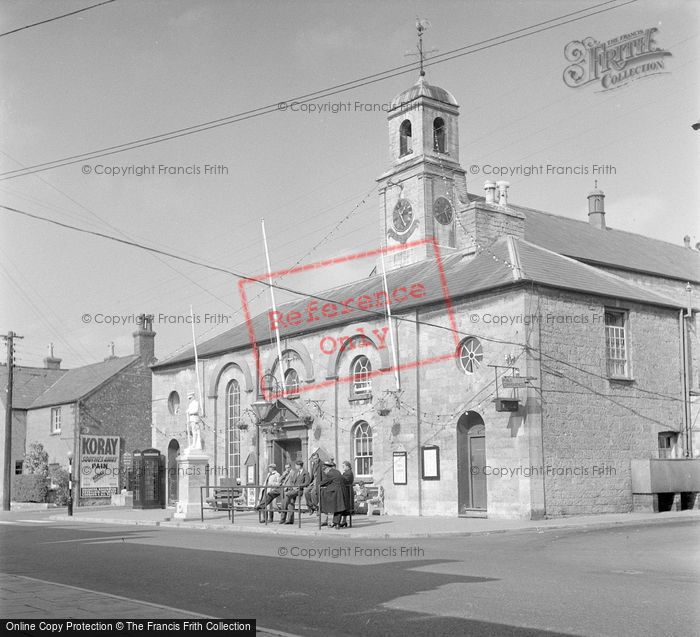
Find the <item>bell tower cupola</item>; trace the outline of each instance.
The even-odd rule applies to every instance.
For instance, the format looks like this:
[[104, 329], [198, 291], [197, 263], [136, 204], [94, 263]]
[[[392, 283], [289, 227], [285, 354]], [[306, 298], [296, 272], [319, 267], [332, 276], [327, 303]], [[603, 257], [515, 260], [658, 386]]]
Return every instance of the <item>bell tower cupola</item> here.
[[[418, 28], [420, 61], [420, 74], [416, 83], [400, 93], [392, 100], [388, 113], [390, 169], [378, 178], [380, 202], [380, 221], [386, 247], [434, 237], [445, 252], [457, 247], [457, 214], [468, 203], [465, 172], [459, 164], [459, 105], [451, 92], [427, 82], [423, 65], [422, 36], [424, 28], [419, 21]], [[423, 245], [415, 248], [393, 252], [386, 259], [387, 268], [393, 268], [433, 257], [431, 246]]]

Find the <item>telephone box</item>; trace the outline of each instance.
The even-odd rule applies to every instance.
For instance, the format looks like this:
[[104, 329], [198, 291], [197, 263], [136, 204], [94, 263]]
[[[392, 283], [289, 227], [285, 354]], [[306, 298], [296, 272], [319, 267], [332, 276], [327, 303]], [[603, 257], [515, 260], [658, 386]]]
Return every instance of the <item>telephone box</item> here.
[[136, 450], [133, 455], [133, 461], [129, 483], [133, 494], [133, 508], [143, 509], [158, 508], [165, 508], [165, 456], [156, 449], [148, 449], [140, 452]]

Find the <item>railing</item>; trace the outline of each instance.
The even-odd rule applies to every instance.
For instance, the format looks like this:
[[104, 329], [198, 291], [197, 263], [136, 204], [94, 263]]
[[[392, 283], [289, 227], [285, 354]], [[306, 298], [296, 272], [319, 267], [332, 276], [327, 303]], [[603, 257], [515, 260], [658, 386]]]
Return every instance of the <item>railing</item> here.
[[[283, 486], [273, 487], [262, 484], [248, 484], [231, 486], [200, 486], [200, 518], [204, 522], [204, 510], [227, 511], [231, 523], [235, 523], [235, 511], [244, 512], [259, 511], [260, 523], [268, 524], [274, 522], [274, 513], [285, 514], [285, 518], [292, 514], [297, 516], [296, 524], [301, 529], [302, 512], [309, 512], [304, 501], [308, 487]], [[299, 492], [294, 501], [294, 506], [283, 509], [280, 505], [284, 498], [284, 493], [293, 490]], [[316, 508], [317, 512], [318, 528], [322, 527], [320, 500], [321, 492], [325, 487], [316, 488], [317, 500]], [[261, 502], [263, 493], [269, 491], [279, 491], [279, 495], [265, 505]], [[355, 499], [353, 493], [353, 502], [349, 511], [344, 514], [348, 517], [348, 527], [352, 528]], [[378, 494], [383, 501], [383, 493], [378, 490]], [[368, 501], [369, 505], [377, 503]], [[209, 492], [213, 492], [213, 496], [209, 496]], [[248, 504], [252, 500], [256, 504]], [[369, 493], [373, 495], [372, 491], [368, 489]], [[250, 498], [251, 492], [255, 496]]]
[[[227, 511], [229, 519], [234, 523], [236, 511], [258, 511], [261, 523], [267, 524], [273, 521], [273, 516], [275, 512], [283, 513], [287, 516], [297, 514], [297, 525], [301, 528], [302, 500], [304, 499], [305, 489], [300, 487], [272, 487], [262, 484], [247, 484], [232, 486], [200, 486], [200, 510], [201, 520], [204, 521], [204, 510]], [[296, 496], [295, 506], [282, 509], [276, 501], [284, 497], [284, 492], [293, 490], [302, 491]], [[269, 490], [281, 492], [268, 504], [261, 509], [262, 493]], [[255, 505], [247, 504], [250, 500], [249, 495], [253, 491]], [[213, 497], [207, 497], [210, 491], [214, 492]]]

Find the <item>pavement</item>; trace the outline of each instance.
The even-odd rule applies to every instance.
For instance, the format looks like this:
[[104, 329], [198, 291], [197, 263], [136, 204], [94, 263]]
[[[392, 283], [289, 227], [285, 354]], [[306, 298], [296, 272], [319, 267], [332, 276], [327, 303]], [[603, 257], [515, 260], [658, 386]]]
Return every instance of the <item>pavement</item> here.
[[52, 520], [64, 522], [157, 526], [165, 528], [204, 529], [234, 533], [313, 537], [317, 536], [362, 539], [396, 539], [483, 535], [512, 532], [542, 532], [552, 529], [587, 528], [602, 528], [621, 525], [651, 524], [680, 519], [691, 519], [700, 520], [700, 510], [675, 511], [660, 513], [626, 513], [568, 517], [539, 520], [414, 516], [360, 515], [353, 517], [352, 528], [336, 529], [318, 526], [317, 516], [302, 515], [301, 527], [296, 521], [294, 525], [279, 525], [277, 514], [273, 523], [260, 524], [257, 512], [235, 512], [232, 521], [226, 512], [205, 511], [203, 522], [200, 518], [184, 520], [174, 519], [174, 509], [129, 509], [122, 507], [96, 507], [77, 510], [71, 518], [64, 513], [48, 516]]

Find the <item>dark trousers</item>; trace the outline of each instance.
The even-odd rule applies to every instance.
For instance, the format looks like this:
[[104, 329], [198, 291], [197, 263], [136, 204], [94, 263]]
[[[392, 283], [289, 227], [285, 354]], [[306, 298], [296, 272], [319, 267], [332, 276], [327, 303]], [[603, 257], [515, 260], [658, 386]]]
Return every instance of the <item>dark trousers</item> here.
[[267, 522], [272, 522], [274, 518], [274, 512], [272, 509], [268, 509], [269, 505], [280, 495], [279, 492], [268, 492], [265, 497], [264, 501], [259, 504], [257, 508], [264, 509], [260, 511], [260, 521], [264, 521], [267, 515]]
[[309, 509], [318, 509], [318, 502], [315, 484], [310, 486], [305, 489], [305, 496], [306, 504]]
[[296, 492], [291, 494], [285, 495], [282, 499], [281, 523], [285, 523], [292, 524], [294, 521], [294, 508], [297, 497]]

